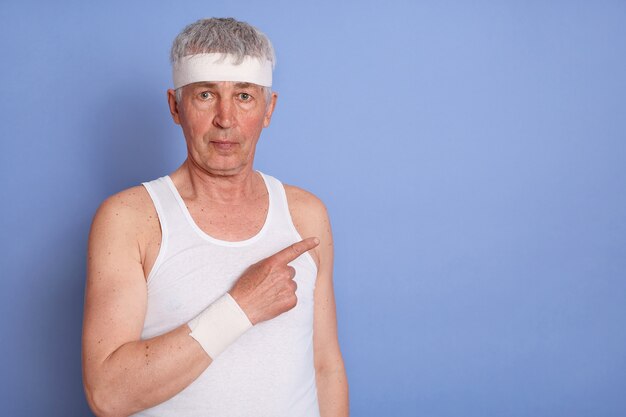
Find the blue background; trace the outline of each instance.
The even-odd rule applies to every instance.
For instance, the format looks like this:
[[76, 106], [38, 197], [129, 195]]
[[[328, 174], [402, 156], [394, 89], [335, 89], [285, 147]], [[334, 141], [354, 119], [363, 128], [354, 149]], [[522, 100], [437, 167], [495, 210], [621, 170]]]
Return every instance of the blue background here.
[[170, 85], [169, 48], [175, 35], [188, 23], [207, 16], [234, 16], [258, 26], [272, 38], [279, 57], [274, 86], [281, 96], [271, 127], [263, 132], [256, 168], [316, 193], [328, 204], [336, 240], [335, 284], [341, 345], [349, 376], [352, 416], [626, 416], [626, 71], [626, 3], [622, 1], [518, 1], [242, 2], [53, 2], [3, 1], [0, 6], [1, 158], [2, 179], [0, 317], [2, 321], [0, 409], [5, 416], [90, 416], [82, 390], [80, 357], [86, 242], [91, 219], [101, 200], [118, 191], [173, 171], [186, 156], [182, 135], [168, 114], [165, 92]]

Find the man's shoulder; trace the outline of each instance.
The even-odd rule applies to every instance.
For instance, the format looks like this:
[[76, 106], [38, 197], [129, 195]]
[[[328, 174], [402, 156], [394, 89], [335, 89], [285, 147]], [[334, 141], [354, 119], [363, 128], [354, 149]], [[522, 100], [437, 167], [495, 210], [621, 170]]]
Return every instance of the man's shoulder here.
[[321, 199], [314, 194], [302, 188], [293, 185], [283, 184], [291, 212], [296, 211], [301, 212], [306, 215], [327, 216], [327, 210], [325, 205]]
[[318, 268], [329, 259], [332, 259], [332, 236], [330, 222], [326, 207], [320, 198], [308, 191], [292, 185], [284, 184], [285, 191], [289, 207], [289, 211], [294, 225], [299, 234], [304, 238], [317, 236], [321, 242], [319, 246], [310, 252]]
[[101, 203], [96, 212], [94, 218], [94, 223], [104, 223], [112, 227], [117, 226], [127, 228], [130, 226], [141, 226], [140, 219], [149, 219], [155, 212], [150, 196], [144, 186], [138, 185], [121, 191], [108, 197]]
[[[330, 222], [326, 207], [322, 201], [317, 196], [310, 192], [301, 188], [292, 185], [284, 184], [285, 191], [287, 198], [290, 214], [294, 225], [296, 229], [303, 238], [315, 236], [325, 240], [331, 241], [330, 232]], [[318, 249], [314, 250], [316, 263], [319, 267], [319, 256]]]

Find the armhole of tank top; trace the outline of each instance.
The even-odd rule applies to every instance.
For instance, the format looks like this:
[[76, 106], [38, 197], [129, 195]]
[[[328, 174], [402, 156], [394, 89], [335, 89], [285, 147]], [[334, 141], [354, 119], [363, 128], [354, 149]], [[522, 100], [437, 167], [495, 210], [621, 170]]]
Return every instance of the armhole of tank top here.
[[158, 270], [162, 263], [167, 248], [168, 240], [168, 227], [165, 219], [163, 210], [159, 200], [155, 192], [150, 183], [142, 183], [150, 196], [156, 211], [161, 230], [161, 244], [156, 259], [146, 280], [146, 285], [148, 285]]
[[[277, 186], [279, 193], [280, 197], [286, 210], [287, 217], [287, 221], [292, 232], [298, 240], [303, 240], [303, 238], [296, 228], [292, 218], [285, 189], [283, 183], [276, 179]], [[305, 258], [308, 259], [314, 268], [317, 275], [318, 269], [317, 265], [309, 252], [305, 252]]]

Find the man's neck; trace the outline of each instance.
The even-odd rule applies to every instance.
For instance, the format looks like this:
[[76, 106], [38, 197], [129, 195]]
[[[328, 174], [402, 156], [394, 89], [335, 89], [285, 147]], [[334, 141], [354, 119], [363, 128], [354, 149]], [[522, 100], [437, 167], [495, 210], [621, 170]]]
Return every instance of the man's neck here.
[[267, 192], [263, 187], [259, 187], [261, 179], [251, 166], [247, 167], [240, 171], [232, 174], [215, 173], [198, 167], [188, 159], [170, 176], [181, 194], [186, 199], [204, 201], [211, 201], [215, 203], [227, 205], [239, 205], [262, 196]]

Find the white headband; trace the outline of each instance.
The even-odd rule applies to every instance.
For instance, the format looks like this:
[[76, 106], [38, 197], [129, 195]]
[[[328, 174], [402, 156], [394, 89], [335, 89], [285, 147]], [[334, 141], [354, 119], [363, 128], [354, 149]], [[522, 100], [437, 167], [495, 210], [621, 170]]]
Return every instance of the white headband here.
[[270, 61], [254, 57], [246, 56], [240, 64], [234, 64], [235, 56], [231, 54], [213, 53], [204, 53], [182, 57], [173, 67], [173, 76], [174, 88], [177, 89], [188, 84], [205, 81], [228, 81], [247, 82], [256, 84], [267, 87], [271, 87], [272, 83], [272, 65]]

